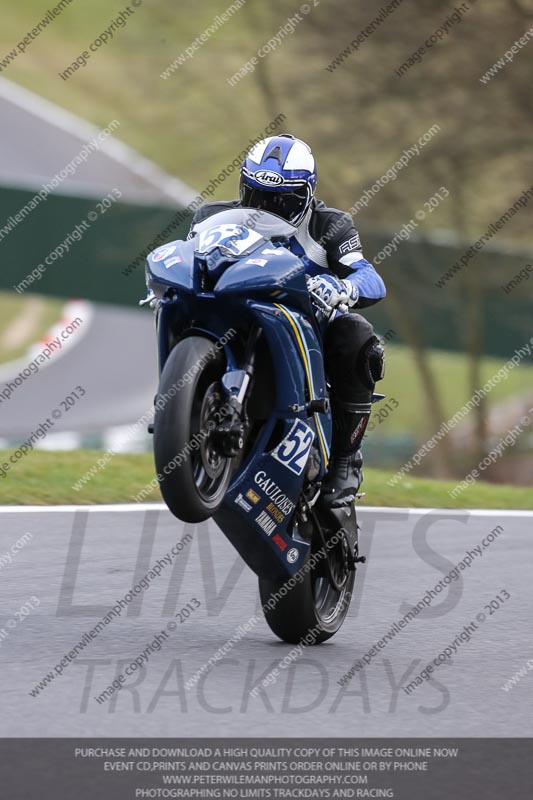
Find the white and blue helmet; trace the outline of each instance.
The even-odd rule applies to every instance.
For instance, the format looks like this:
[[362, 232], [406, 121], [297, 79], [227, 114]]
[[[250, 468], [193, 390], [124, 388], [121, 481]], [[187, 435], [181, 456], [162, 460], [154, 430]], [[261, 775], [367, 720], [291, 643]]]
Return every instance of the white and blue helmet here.
[[240, 183], [240, 200], [244, 207], [256, 208], [276, 214], [297, 226], [302, 220], [310, 205], [315, 193], [317, 178], [315, 161], [310, 148], [306, 143], [288, 133], [264, 139], [253, 146], [242, 165]]

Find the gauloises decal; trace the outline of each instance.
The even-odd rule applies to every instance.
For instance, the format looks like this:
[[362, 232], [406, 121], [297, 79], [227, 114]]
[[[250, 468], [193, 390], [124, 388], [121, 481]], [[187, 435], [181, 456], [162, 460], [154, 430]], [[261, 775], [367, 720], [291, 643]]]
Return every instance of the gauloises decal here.
[[255, 482], [262, 490], [265, 494], [282, 514], [287, 515], [291, 514], [295, 510], [295, 505], [279, 487], [273, 480], [268, 477], [265, 471], [258, 471], [255, 476]]
[[[234, 502], [247, 511], [252, 509], [252, 503], [257, 504], [265, 495], [269, 502], [264, 509], [260, 511], [254, 520], [263, 531], [270, 537], [274, 534], [278, 526], [285, 521], [286, 516], [290, 515], [295, 509], [295, 504], [283, 491], [274, 480], [270, 478], [264, 470], [260, 470], [255, 474], [254, 479], [256, 486], [262, 490], [260, 494], [250, 487], [244, 494], [238, 494]], [[287, 546], [281, 536], [277, 535], [272, 539], [283, 553]]]

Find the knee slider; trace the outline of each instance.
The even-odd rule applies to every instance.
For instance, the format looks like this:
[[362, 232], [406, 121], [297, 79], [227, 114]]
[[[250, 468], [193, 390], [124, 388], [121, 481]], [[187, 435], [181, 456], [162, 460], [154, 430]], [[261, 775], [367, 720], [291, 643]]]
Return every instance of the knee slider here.
[[326, 348], [330, 364], [333, 359], [343, 367], [342, 376], [352, 374], [351, 383], [355, 384], [354, 379], [368, 391], [372, 391], [376, 381], [383, 377], [383, 348], [370, 323], [362, 315], [350, 313], [339, 317], [330, 324], [327, 335]]
[[361, 352], [358, 365], [361, 378], [368, 387], [373, 390], [375, 383], [384, 378], [385, 370], [385, 355], [383, 346], [377, 337], [373, 336], [371, 340]]
[[385, 351], [380, 341], [376, 339], [367, 350], [367, 366], [369, 377], [374, 383], [384, 378], [385, 372]]
[[357, 365], [357, 370], [362, 380], [368, 388], [373, 389], [376, 382], [384, 378], [384, 349], [373, 328], [369, 321], [359, 314], [350, 314], [349, 318], [351, 323], [351, 340], [354, 351], [358, 352]]

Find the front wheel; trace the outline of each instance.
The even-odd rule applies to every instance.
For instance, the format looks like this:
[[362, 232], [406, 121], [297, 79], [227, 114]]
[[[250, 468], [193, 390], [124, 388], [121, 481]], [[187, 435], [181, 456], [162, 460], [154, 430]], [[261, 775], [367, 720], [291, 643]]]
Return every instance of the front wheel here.
[[331, 549], [325, 549], [322, 543], [318, 544], [315, 531], [309, 562], [301, 568], [295, 580], [277, 581], [259, 578], [260, 596], [267, 624], [278, 637], [288, 643], [320, 644], [333, 636], [341, 627], [348, 612], [353, 592], [356, 571], [348, 568], [348, 540], [342, 532], [335, 534], [331, 532], [325, 537]]
[[223, 501], [232, 476], [232, 458], [222, 453], [214, 435], [216, 427], [223, 421], [225, 396], [220, 382], [225, 370], [224, 354], [206, 337], [192, 336], [179, 342], [169, 355], [162, 373], [157, 397], [154, 424], [154, 457], [161, 493], [168, 508], [177, 518], [186, 522], [201, 522], [214, 515]]

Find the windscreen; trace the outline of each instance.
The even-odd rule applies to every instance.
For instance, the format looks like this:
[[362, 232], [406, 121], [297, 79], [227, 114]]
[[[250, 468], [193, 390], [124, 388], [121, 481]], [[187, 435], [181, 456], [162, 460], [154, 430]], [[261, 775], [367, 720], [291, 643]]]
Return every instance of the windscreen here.
[[295, 234], [297, 229], [285, 220], [273, 214], [256, 209], [246, 208], [236, 208], [224, 211], [214, 215], [194, 226], [193, 232], [197, 237], [195, 248], [196, 252], [206, 253], [217, 247], [224, 248], [236, 256], [243, 255], [258, 246], [262, 240], [266, 240], [276, 237], [289, 237]]

